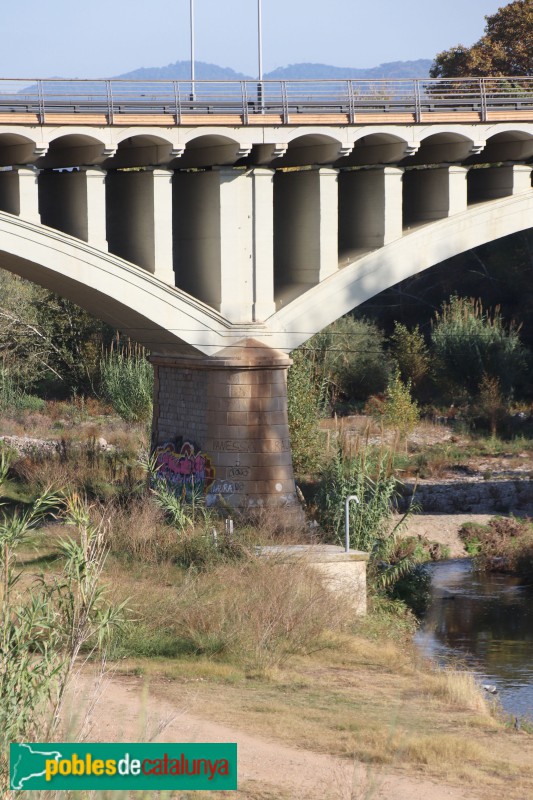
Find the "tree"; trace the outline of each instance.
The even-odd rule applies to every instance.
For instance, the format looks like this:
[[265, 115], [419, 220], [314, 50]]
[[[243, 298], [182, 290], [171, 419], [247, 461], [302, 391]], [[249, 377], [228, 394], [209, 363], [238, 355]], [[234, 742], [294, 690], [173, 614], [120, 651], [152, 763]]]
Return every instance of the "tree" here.
[[458, 45], [437, 55], [430, 71], [431, 78], [439, 78], [480, 76], [531, 76], [533, 72], [533, 0], [515, 0], [507, 5], [502, 7], [494, 14], [485, 17], [486, 23], [484, 35], [470, 48], [463, 45]]
[[402, 323], [395, 321], [394, 331], [390, 339], [391, 350], [396, 360], [403, 380], [411, 383], [415, 390], [420, 383], [428, 374], [430, 370], [430, 354], [423, 336], [417, 326], [411, 331]]
[[528, 355], [520, 340], [519, 329], [512, 323], [506, 326], [498, 306], [492, 311], [484, 309], [480, 300], [453, 295], [448, 302], [443, 304], [440, 312], [436, 313], [432, 333], [432, 348], [448, 386], [458, 385], [466, 388], [471, 396], [476, 396], [485, 375], [498, 380], [505, 396], [510, 396], [517, 385], [527, 375]]
[[383, 334], [374, 323], [365, 319], [357, 319], [349, 314], [333, 323], [311, 338], [304, 346], [312, 362], [316, 385], [326, 387], [328, 396], [333, 406], [342, 397], [357, 401], [367, 399], [369, 395], [383, 391], [387, 384], [391, 367], [390, 359], [385, 351], [385, 339]]

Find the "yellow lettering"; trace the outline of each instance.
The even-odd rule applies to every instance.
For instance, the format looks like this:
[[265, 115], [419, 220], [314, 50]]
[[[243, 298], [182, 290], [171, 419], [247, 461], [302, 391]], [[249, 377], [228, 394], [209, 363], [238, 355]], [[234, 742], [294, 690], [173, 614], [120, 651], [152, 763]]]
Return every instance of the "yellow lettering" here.
[[92, 771], [94, 775], [100, 776], [103, 774], [104, 770], [104, 761], [100, 759], [95, 759], [93, 762], [92, 767]]
[[115, 775], [117, 771], [116, 761], [114, 759], [110, 759], [106, 761], [106, 775]]

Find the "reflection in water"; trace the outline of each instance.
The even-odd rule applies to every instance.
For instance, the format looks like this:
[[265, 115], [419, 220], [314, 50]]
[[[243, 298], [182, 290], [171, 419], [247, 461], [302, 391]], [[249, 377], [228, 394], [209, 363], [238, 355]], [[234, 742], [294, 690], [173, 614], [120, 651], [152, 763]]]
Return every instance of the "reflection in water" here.
[[432, 575], [432, 601], [415, 640], [422, 652], [441, 663], [459, 662], [479, 675], [481, 680], [497, 685], [502, 704], [509, 713], [533, 717], [533, 587], [522, 585], [519, 578], [502, 574], [473, 572], [469, 558], [428, 565]]

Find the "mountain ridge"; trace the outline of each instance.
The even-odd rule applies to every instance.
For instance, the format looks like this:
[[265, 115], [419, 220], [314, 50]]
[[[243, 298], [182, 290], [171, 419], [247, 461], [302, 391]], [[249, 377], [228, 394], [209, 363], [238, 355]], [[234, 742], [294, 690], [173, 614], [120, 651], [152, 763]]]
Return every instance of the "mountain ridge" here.
[[[372, 68], [347, 68], [324, 64], [307, 62], [299, 63], [277, 68], [264, 75], [264, 80], [317, 79], [397, 79], [428, 78], [432, 59], [418, 59], [411, 61], [402, 61], [386, 62]], [[143, 67], [113, 77], [124, 80], [188, 80], [190, 76], [190, 61], [177, 61], [162, 67]], [[254, 77], [237, 72], [230, 68], [196, 60], [195, 65], [195, 76], [197, 80], [255, 80]]]

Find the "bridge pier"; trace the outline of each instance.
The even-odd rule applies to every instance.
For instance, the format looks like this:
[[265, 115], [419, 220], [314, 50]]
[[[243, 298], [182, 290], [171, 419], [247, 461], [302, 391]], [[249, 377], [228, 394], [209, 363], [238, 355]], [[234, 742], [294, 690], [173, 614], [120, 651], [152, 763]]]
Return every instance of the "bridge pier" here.
[[227, 348], [215, 356], [151, 356], [155, 374], [153, 432], [152, 444], [155, 451], [164, 455], [164, 446], [170, 443], [174, 461], [178, 485], [194, 478], [196, 485], [204, 484], [208, 505], [226, 504], [238, 508], [271, 507], [293, 507], [297, 505], [287, 418], [287, 371], [291, 361], [286, 354], [251, 339], [243, 339], [237, 346]]

